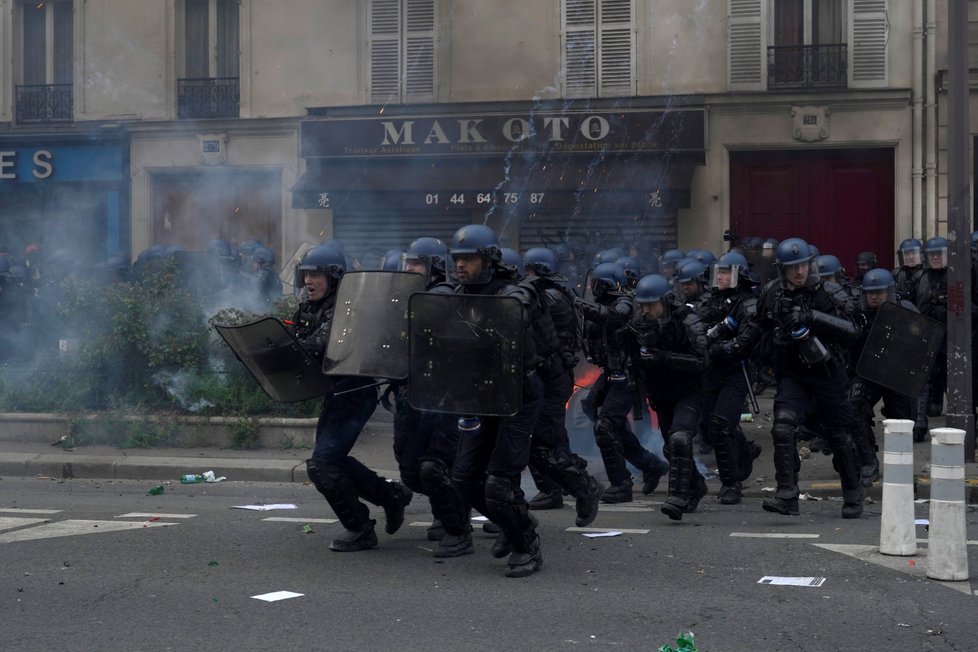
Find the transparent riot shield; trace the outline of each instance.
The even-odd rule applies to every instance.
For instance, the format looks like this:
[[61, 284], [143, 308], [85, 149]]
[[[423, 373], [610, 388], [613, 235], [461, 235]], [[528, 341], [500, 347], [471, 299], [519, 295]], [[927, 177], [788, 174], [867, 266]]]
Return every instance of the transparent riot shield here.
[[214, 325], [217, 331], [270, 397], [274, 400], [287, 403], [302, 401], [333, 392], [333, 381], [322, 373], [319, 363], [305, 351], [287, 328], [278, 320], [270, 317], [240, 326], [228, 326]]
[[307, 252], [316, 246], [308, 242], [302, 242], [290, 258], [282, 268], [279, 274], [279, 278], [283, 283], [298, 289], [302, 287], [302, 283], [301, 279], [296, 272], [296, 268]]
[[408, 400], [415, 409], [475, 416], [510, 416], [516, 413], [521, 405], [523, 340], [522, 306], [516, 298], [478, 295], [417, 293], [411, 297], [409, 322], [410, 352], [410, 371], [408, 379]]
[[864, 378], [883, 387], [910, 397], [918, 397], [922, 391], [945, 338], [944, 326], [938, 322], [892, 302], [880, 305], [856, 367], [857, 373]]
[[393, 271], [360, 271], [344, 273], [338, 288], [330, 337], [323, 363], [323, 371], [328, 374], [396, 379], [405, 379], [408, 374], [408, 303], [411, 295], [424, 290], [426, 280], [421, 274]]

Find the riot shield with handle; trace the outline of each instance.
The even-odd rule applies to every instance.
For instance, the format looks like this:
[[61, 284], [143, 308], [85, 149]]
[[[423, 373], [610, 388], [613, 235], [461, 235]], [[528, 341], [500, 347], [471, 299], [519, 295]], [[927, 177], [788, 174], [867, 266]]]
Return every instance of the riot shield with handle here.
[[524, 327], [522, 320], [522, 306], [518, 299], [511, 297], [453, 294], [417, 293], [410, 298], [408, 400], [413, 407], [420, 410], [477, 416], [511, 416], [521, 408], [523, 372], [522, 368]]
[[408, 377], [408, 305], [411, 295], [425, 290], [425, 278], [421, 274], [392, 271], [357, 271], [344, 274], [338, 287], [334, 313], [327, 350], [323, 362], [323, 372], [332, 375], [360, 376], [399, 380]]
[[877, 312], [856, 367], [856, 372], [865, 379], [898, 393], [914, 398], [920, 395], [928, 379], [930, 371], [942, 346], [945, 334], [943, 324], [892, 302], [886, 302], [881, 305]]
[[274, 318], [268, 317], [240, 326], [215, 325], [216, 330], [269, 396], [274, 400], [287, 403], [302, 401], [324, 395], [333, 391], [333, 381], [322, 373], [319, 363], [308, 354], [282, 322]]

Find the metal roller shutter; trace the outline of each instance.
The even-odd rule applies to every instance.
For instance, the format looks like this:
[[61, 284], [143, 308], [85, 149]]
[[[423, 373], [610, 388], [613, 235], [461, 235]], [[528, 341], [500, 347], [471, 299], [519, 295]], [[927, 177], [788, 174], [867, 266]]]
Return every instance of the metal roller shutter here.
[[571, 217], [564, 213], [547, 214], [543, 213], [533, 214], [524, 220], [520, 229], [520, 248], [522, 252], [532, 247], [549, 246], [565, 241], [589, 253], [615, 246], [629, 247], [633, 245], [639, 248], [639, 255], [648, 256], [652, 249], [664, 250], [676, 247], [677, 239], [677, 214], [671, 210], [645, 214], [603, 214], [584, 217]]
[[450, 213], [358, 212], [341, 213], [334, 216], [333, 229], [333, 237], [343, 242], [345, 251], [348, 256], [355, 257], [368, 252], [385, 252], [391, 249], [402, 250], [416, 238], [425, 236], [439, 238], [449, 245], [453, 235], [457, 229], [471, 221], [471, 215], [468, 211], [459, 213]]

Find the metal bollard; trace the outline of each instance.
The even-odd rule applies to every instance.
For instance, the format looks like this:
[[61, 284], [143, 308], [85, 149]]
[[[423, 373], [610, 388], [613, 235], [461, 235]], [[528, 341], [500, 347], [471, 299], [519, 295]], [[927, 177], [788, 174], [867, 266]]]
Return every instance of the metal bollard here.
[[964, 486], [964, 446], [965, 431], [953, 428], [937, 428], [930, 431], [932, 442], [931, 477], [931, 489], [927, 565], [926, 575], [930, 578], [940, 580], [967, 580], [969, 575], [967, 552]]
[[885, 419], [884, 424], [884, 441], [882, 497], [882, 508], [879, 551], [881, 554], [902, 556], [913, 555], [917, 553], [915, 524], [913, 482], [913, 421], [901, 419]]

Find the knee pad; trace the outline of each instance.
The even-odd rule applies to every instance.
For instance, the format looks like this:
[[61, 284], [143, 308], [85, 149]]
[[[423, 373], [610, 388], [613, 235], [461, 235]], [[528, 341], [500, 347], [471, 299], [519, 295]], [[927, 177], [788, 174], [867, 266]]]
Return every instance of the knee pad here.
[[485, 484], [485, 494], [487, 502], [512, 503], [515, 498], [512, 481], [508, 478], [501, 476], [493, 475], [489, 475]]
[[419, 474], [420, 483], [424, 486], [429, 486], [447, 484], [449, 480], [449, 476], [448, 471], [443, 462], [439, 460], [426, 459], [421, 462]]
[[797, 428], [797, 423], [776, 419], [772, 428], [772, 438], [775, 444], [780, 443], [794, 442], [795, 435]]
[[417, 470], [401, 468], [400, 471], [400, 479], [403, 484], [414, 492], [419, 493], [424, 493], [423, 490], [422, 478]]
[[686, 431], [677, 431], [669, 434], [669, 447], [672, 455], [680, 457], [690, 457], [692, 454], [692, 447], [693, 433]]

